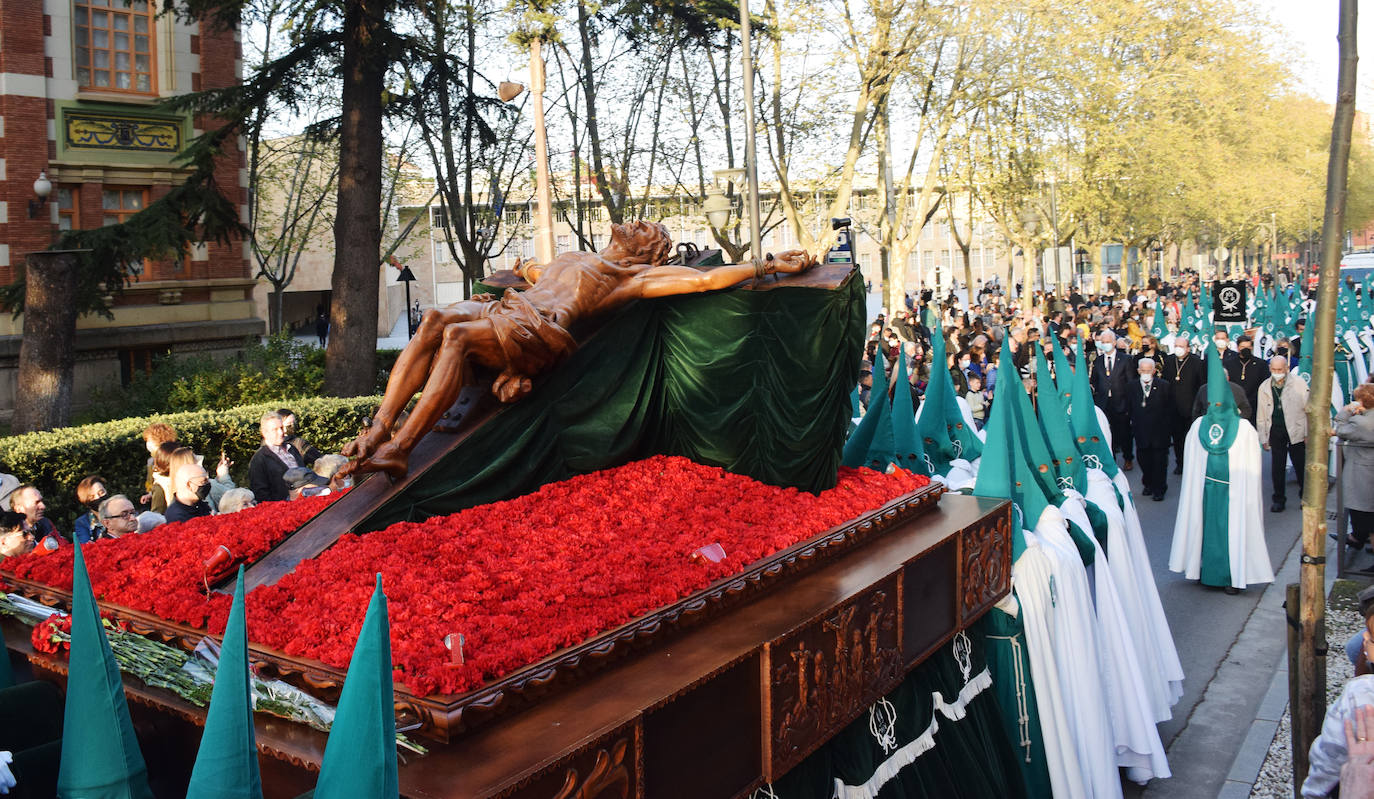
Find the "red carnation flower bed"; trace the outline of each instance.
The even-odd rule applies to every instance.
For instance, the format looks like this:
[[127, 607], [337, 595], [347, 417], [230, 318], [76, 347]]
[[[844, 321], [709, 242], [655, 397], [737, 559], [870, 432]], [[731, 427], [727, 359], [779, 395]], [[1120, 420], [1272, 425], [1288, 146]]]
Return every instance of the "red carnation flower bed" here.
[[[319, 557], [303, 562], [275, 585], [254, 589], [247, 602], [250, 641], [293, 655], [315, 659], [341, 669], [347, 668], [378, 571], [388, 596], [395, 678], [417, 695], [464, 692], [682, 598], [771, 555], [929, 484], [929, 479], [900, 470], [885, 474], [866, 469], [841, 469], [837, 486], [818, 495], [770, 485], [679, 457], [655, 457], [545, 486], [532, 494], [417, 523], [403, 522], [365, 535], [346, 535]], [[249, 511], [161, 528], [143, 536], [98, 543], [84, 549], [98, 597], [221, 633], [228, 616], [228, 596], [203, 596], [202, 562], [219, 543], [255, 558], [322, 508], [328, 498], [266, 504]], [[71, 554], [67, 551], [17, 560], [14, 573], [58, 587], [71, 588]], [[454, 666], [442, 639], [464, 637], [464, 664]], [[726, 558], [715, 563], [691, 554], [713, 543], [721, 544]]]
[[[417, 523], [398, 523], [380, 532], [348, 536], [274, 585], [254, 590], [247, 605], [251, 639], [291, 654], [312, 657], [339, 668], [347, 667], [378, 571], [388, 597], [395, 677], [418, 695], [464, 692], [677, 600], [770, 555], [928, 484], [928, 479], [903, 471], [841, 470], [837, 486], [819, 495], [773, 486], [679, 457], [657, 457], [548, 485], [532, 494]], [[465, 664], [453, 667], [442, 638], [463, 635]], [[691, 554], [713, 542], [721, 544], [727, 556], [717, 564]]]
[[[320, 511], [342, 493], [306, 498], [291, 502], [268, 502], [231, 514], [205, 517], [162, 525], [144, 534], [99, 540], [82, 548], [95, 595], [101, 600], [152, 613], [167, 620], [205, 628], [209, 619], [220, 632], [227, 621], [230, 598], [219, 594], [205, 595], [205, 561], [223, 544], [237, 559], [248, 563], [258, 558]], [[5, 559], [3, 568], [15, 575], [68, 591], [72, 590], [73, 547], [65, 546], [55, 552]]]

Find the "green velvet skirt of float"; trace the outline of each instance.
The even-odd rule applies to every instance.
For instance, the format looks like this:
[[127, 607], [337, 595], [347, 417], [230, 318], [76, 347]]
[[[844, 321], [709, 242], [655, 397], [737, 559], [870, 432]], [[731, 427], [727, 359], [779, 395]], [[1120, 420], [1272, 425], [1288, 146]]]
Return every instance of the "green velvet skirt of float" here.
[[1225, 587], [1232, 585], [1229, 548], [1229, 450], [1239, 427], [1234, 423], [1228, 425], [1210, 424], [1205, 416], [1198, 432], [1207, 455], [1204, 479], [1202, 557], [1200, 569], [1200, 581], [1204, 586]]
[[766, 290], [734, 289], [640, 301], [612, 315], [590, 336], [574, 331], [582, 345], [559, 366], [534, 380], [534, 390], [518, 402], [505, 406], [399, 494], [381, 506], [358, 526], [359, 531], [380, 529], [397, 521], [415, 521], [529, 493], [545, 484], [657, 454], [680, 455], [769, 483], [816, 492], [834, 486], [852, 411], [849, 396], [858, 379], [866, 316], [862, 279], [854, 271], [835, 289], [788, 285]]
[[1030, 797], [1050, 797], [1052, 793], [1036, 696], [1022, 620], [994, 607], [974, 628], [984, 641], [986, 662], [993, 679], [993, 693], [999, 709], [999, 715], [1005, 734], [1016, 755], [1016, 761]]
[[1050, 794], [1027, 794], [1019, 763], [1020, 751], [1013, 748], [993, 694], [993, 683], [980, 636], [961, 633], [912, 671], [900, 685], [772, 785], [759, 790], [755, 796], [782, 799], [915, 799], [1017, 799]]

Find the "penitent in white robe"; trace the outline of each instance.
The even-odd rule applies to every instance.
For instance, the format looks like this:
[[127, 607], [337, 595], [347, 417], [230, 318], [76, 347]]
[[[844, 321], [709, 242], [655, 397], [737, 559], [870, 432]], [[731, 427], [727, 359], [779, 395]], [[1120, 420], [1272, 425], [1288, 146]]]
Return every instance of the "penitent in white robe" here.
[[[1261, 451], [1256, 430], [1246, 419], [1237, 420], [1239, 427], [1228, 455], [1229, 473], [1229, 491], [1227, 515], [1229, 563], [1232, 587], [1243, 588], [1251, 584], [1272, 582], [1274, 577], [1266, 545], [1262, 513], [1263, 502], [1261, 468]], [[1203, 535], [1203, 497], [1208, 453], [1198, 436], [1199, 426], [1207, 422], [1205, 415], [1194, 422], [1187, 436], [1184, 458], [1184, 474], [1169, 562], [1170, 571], [1184, 573], [1188, 579], [1199, 580], [1202, 561]]]
[[[1164, 747], [1158, 735], [1149, 679], [1143, 674], [1144, 655], [1140, 652], [1133, 620], [1126, 613], [1122, 594], [1109, 558], [1095, 539], [1082, 494], [1065, 489], [1066, 501], [1059, 507], [1065, 518], [1078, 526], [1091, 541], [1094, 553], [1093, 565], [1086, 570], [1093, 591], [1096, 627], [1101, 656], [1103, 693], [1112, 727], [1116, 765], [1128, 769], [1129, 779], [1142, 784], [1153, 778], [1166, 778], [1171, 776]], [[1118, 533], [1116, 542], [1109, 539], [1109, 545], [1121, 548], [1117, 556], [1128, 563], [1125, 542]], [[1060, 545], [1074, 546], [1066, 529], [1059, 538]], [[1060, 534], [1048, 532], [1045, 537], [1049, 539]]]
[[[1109, 540], [1109, 561], [1121, 592], [1123, 603], [1136, 635], [1138, 652], [1143, 656], [1142, 669], [1148, 679], [1153, 678], [1151, 692], [1156, 722], [1162, 722], [1172, 717], [1171, 709], [1182, 696], [1184, 675], [1176, 647], [1157, 589], [1137, 511], [1124, 473], [1118, 472], [1113, 481], [1099, 468], [1089, 471], [1088, 500], [1101, 508], [1108, 519], [1114, 536]], [[1114, 532], [1119, 522], [1124, 543], [1119, 546]], [[1128, 562], [1122, 562], [1128, 552]]]
[[[1105, 659], [1092, 600], [1092, 590], [1078, 552], [1069, 535], [1065, 518], [1058, 508], [1050, 506], [1043, 511], [1034, 533], [1049, 561], [1052, 580], [1050, 584], [1054, 608], [1052, 639], [1062, 701], [1072, 733], [1072, 744], [1084, 789], [1082, 793], [1061, 794], [1056, 788], [1056, 795], [1080, 796], [1092, 799], [1116, 799], [1122, 795], [1113, 729], [1106, 696], [1103, 673], [1111, 661]], [[1038, 699], [1042, 678], [1033, 670]]]
[[1030, 670], [1030, 680], [1034, 688], [1046, 756], [1047, 769], [1054, 796], [1066, 797], [1086, 797], [1082, 770], [1079, 765], [1074, 730], [1066, 710], [1058, 659], [1060, 648], [1055, 645], [1056, 615], [1061, 612], [1055, 593], [1052, 561], [1032, 532], [1025, 531], [1026, 547], [1012, 567], [1012, 580], [1022, 619]]

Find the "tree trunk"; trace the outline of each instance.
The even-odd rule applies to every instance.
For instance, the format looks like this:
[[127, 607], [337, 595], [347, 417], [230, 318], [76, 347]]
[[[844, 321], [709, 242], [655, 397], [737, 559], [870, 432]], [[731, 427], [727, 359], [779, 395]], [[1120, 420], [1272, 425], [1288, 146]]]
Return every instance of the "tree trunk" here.
[[77, 310], [78, 255], [72, 252], [38, 252], [27, 256], [23, 331], [18, 362], [18, 384], [23, 388], [16, 393], [16, 403], [12, 426], [14, 434], [65, 427], [70, 419], [74, 363], [74, 344]]
[[[1327, 536], [1326, 512], [1328, 477], [1327, 446], [1330, 429], [1331, 374], [1334, 370], [1334, 341], [1340, 256], [1344, 228], [1348, 167], [1355, 108], [1357, 54], [1356, 39], [1357, 0], [1341, 0], [1338, 38], [1340, 57], [1337, 97], [1330, 144], [1324, 217], [1322, 229], [1322, 264], [1313, 329], [1313, 382], [1306, 410], [1310, 445], [1306, 458], [1302, 518], [1302, 563], [1300, 567], [1300, 632], [1297, 682], [1299, 703], [1293, 710], [1293, 751], [1305, 753], [1320, 730], [1325, 709], [1326, 691], [1326, 652], [1324, 564]], [[1294, 757], [1294, 788], [1305, 779], [1305, 757]]]
[[374, 390], [379, 292], [378, 277], [381, 236], [379, 210], [381, 205], [383, 148], [382, 125], [382, 96], [386, 59], [378, 37], [386, 21], [388, 0], [349, 0], [344, 17], [342, 112], [340, 135], [340, 164], [338, 182], [330, 335], [326, 354], [325, 393], [334, 396], [358, 396]]
[[281, 332], [283, 327], [283, 306], [285, 285], [273, 285], [268, 305], [269, 317], [269, 334], [275, 335]]

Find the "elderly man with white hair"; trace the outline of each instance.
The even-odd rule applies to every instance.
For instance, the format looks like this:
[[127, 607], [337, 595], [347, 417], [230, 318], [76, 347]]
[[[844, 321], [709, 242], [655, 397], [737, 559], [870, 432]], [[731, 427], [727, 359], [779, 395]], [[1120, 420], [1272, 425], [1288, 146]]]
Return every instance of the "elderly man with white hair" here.
[[1129, 353], [1117, 348], [1117, 337], [1111, 329], [1103, 329], [1099, 335], [1097, 343], [1098, 355], [1093, 361], [1090, 370], [1091, 387], [1095, 404], [1102, 409], [1108, 420], [1113, 450], [1121, 453], [1124, 462], [1122, 468], [1129, 473], [1133, 468], [1133, 447], [1131, 415], [1127, 393], [1135, 372], [1135, 365]]
[[173, 476], [174, 495], [168, 503], [165, 515], [166, 521], [172, 523], [210, 515], [211, 509], [206, 499], [209, 495], [210, 487], [208, 476], [204, 468], [194, 463], [186, 463], [177, 468]]
[[1163, 500], [1167, 490], [1168, 459], [1174, 410], [1171, 386], [1157, 375], [1157, 364], [1152, 358], [1144, 357], [1137, 362], [1137, 379], [1128, 384], [1127, 391], [1133, 437], [1142, 476], [1143, 493], [1157, 501]]

